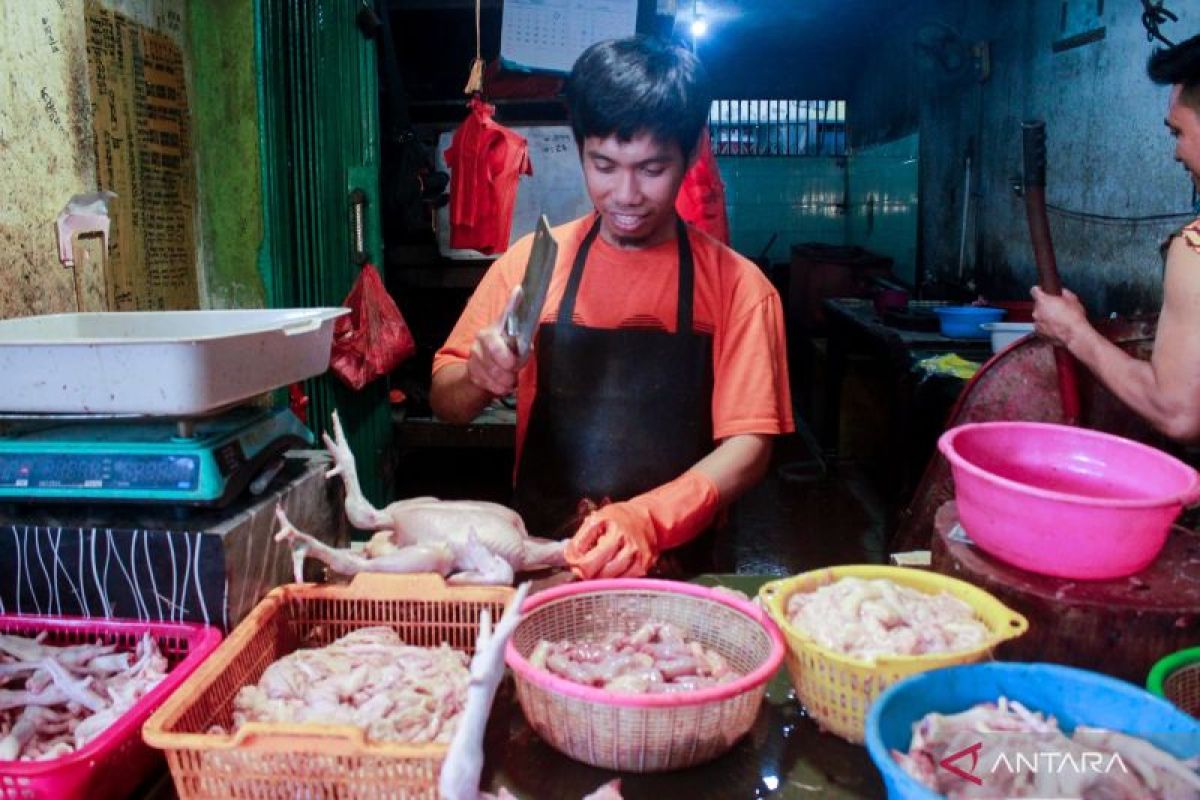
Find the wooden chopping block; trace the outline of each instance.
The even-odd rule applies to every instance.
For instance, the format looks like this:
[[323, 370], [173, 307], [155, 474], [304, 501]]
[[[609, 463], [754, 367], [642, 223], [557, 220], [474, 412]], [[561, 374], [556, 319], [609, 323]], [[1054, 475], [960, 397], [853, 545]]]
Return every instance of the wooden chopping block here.
[[1034, 574], [997, 560], [975, 546], [948, 538], [959, 521], [955, 504], [951, 500], [938, 509], [932, 546], [933, 570], [971, 583], [985, 590], [1028, 618], [1031, 627], [1025, 635], [1001, 645], [996, 656], [1002, 660], [1055, 662], [1098, 671], [1143, 685], [1153, 663], [1168, 653], [1200, 643], [1200, 534], [1181, 527], [1174, 527], [1161, 554], [1151, 566], [1135, 576], [1109, 581], [1079, 581]]

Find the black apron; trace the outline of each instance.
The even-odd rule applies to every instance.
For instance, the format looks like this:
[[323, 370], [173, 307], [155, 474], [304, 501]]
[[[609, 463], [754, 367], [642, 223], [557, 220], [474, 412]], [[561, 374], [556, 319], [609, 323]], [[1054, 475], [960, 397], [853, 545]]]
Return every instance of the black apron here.
[[[576, 253], [556, 320], [540, 324], [536, 342], [537, 386], [518, 467], [514, 503], [531, 534], [559, 539], [571, 537], [582, 520], [580, 501], [623, 501], [678, 477], [713, 449], [711, 410], [713, 378], [712, 336], [693, 332], [694, 266], [685, 224], [677, 219], [678, 275], [678, 307], [676, 332], [653, 329], [600, 329], [573, 324], [572, 317], [587, 257], [601, 225], [598, 216]], [[697, 550], [711, 547], [711, 542], [696, 542]]]

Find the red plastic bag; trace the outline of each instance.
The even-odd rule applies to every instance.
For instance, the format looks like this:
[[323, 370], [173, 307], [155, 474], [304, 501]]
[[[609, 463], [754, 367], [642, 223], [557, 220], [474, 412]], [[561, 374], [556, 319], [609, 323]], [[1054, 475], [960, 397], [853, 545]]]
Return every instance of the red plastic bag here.
[[376, 268], [369, 263], [364, 265], [343, 305], [350, 309], [351, 313], [336, 319], [330, 367], [344, 383], [357, 390], [378, 377], [388, 373], [415, 352], [416, 346], [410, 331], [397, 306], [387, 291]]
[[697, 155], [691, 167], [686, 174], [676, 199], [676, 210], [679, 216], [694, 227], [727, 245], [731, 242], [726, 210], [724, 186], [712, 148], [708, 128], [704, 127], [697, 145]]

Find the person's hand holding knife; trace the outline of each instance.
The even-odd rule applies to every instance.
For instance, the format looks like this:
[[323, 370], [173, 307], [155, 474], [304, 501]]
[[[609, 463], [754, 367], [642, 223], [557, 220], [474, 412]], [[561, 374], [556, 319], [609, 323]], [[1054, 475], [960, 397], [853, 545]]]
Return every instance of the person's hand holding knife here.
[[532, 352], [534, 335], [545, 300], [557, 255], [557, 244], [553, 238], [547, 218], [543, 214], [538, 222], [522, 282], [513, 289], [503, 312], [496, 322], [478, 332], [467, 362], [467, 377], [474, 386], [495, 396], [504, 397], [516, 389], [518, 372]]
[[472, 384], [496, 397], [505, 397], [516, 389], [518, 372], [529, 356], [529, 352], [519, 356], [510, 336], [506, 332], [507, 324], [523, 293], [520, 285], [514, 287], [504, 311], [496, 322], [478, 332], [467, 360], [467, 375]]

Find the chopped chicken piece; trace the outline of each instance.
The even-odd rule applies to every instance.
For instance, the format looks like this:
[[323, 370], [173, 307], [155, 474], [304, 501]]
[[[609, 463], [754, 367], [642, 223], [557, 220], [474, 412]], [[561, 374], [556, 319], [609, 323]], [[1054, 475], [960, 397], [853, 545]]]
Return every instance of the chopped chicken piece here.
[[698, 642], [685, 640], [682, 631], [668, 623], [646, 623], [631, 634], [610, 634], [595, 641], [540, 641], [529, 656], [532, 665], [572, 681], [616, 693], [635, 694], [692, 691], [732, 681], [739, 677], [720, 654], [706, 648]]
[[406, 645], [391, 627], [372, 627], [353, 631], [324, 647], [298, 650], [270, 664], [256, 684], [243, 687], [234, 699], [233, 718], [235, 729], [248, 722], [274, 722], [342, 724], [363, 728], [371, 740], [419, 743], [449, 741], [463, 709], [469, 680], [466, 654], [444, 644], [435, 648]]
[[992, 638], [991, 632], [968, 604], [948, 593], [927, 594], [887, 579], [867, 579], [844, 577], [814, 591], [793, 593], [787, 600], [787, 617], [791, 624], [819, 644], [836, 652], [869, 661], [881, 656], [898, 655], [917, 655], [968, 650], [984, 644]]
[[1022, 704], [1002, 697], [995, 703], [984, 703], [955, 715], [928, 714], [913, 726], [913, 736], [908, 753], [892, 750], [892, 757], [911, 777], [952, 800], [960, 798], [1003, 798], [1068, 797], [1090, 800], [1200, 800], [1200, 778], [1191, 767], [1139, 738], [1108, 730], [1078, 726], [1071, 738], [1061, 731], [1055, 719], [1027, 709]]

